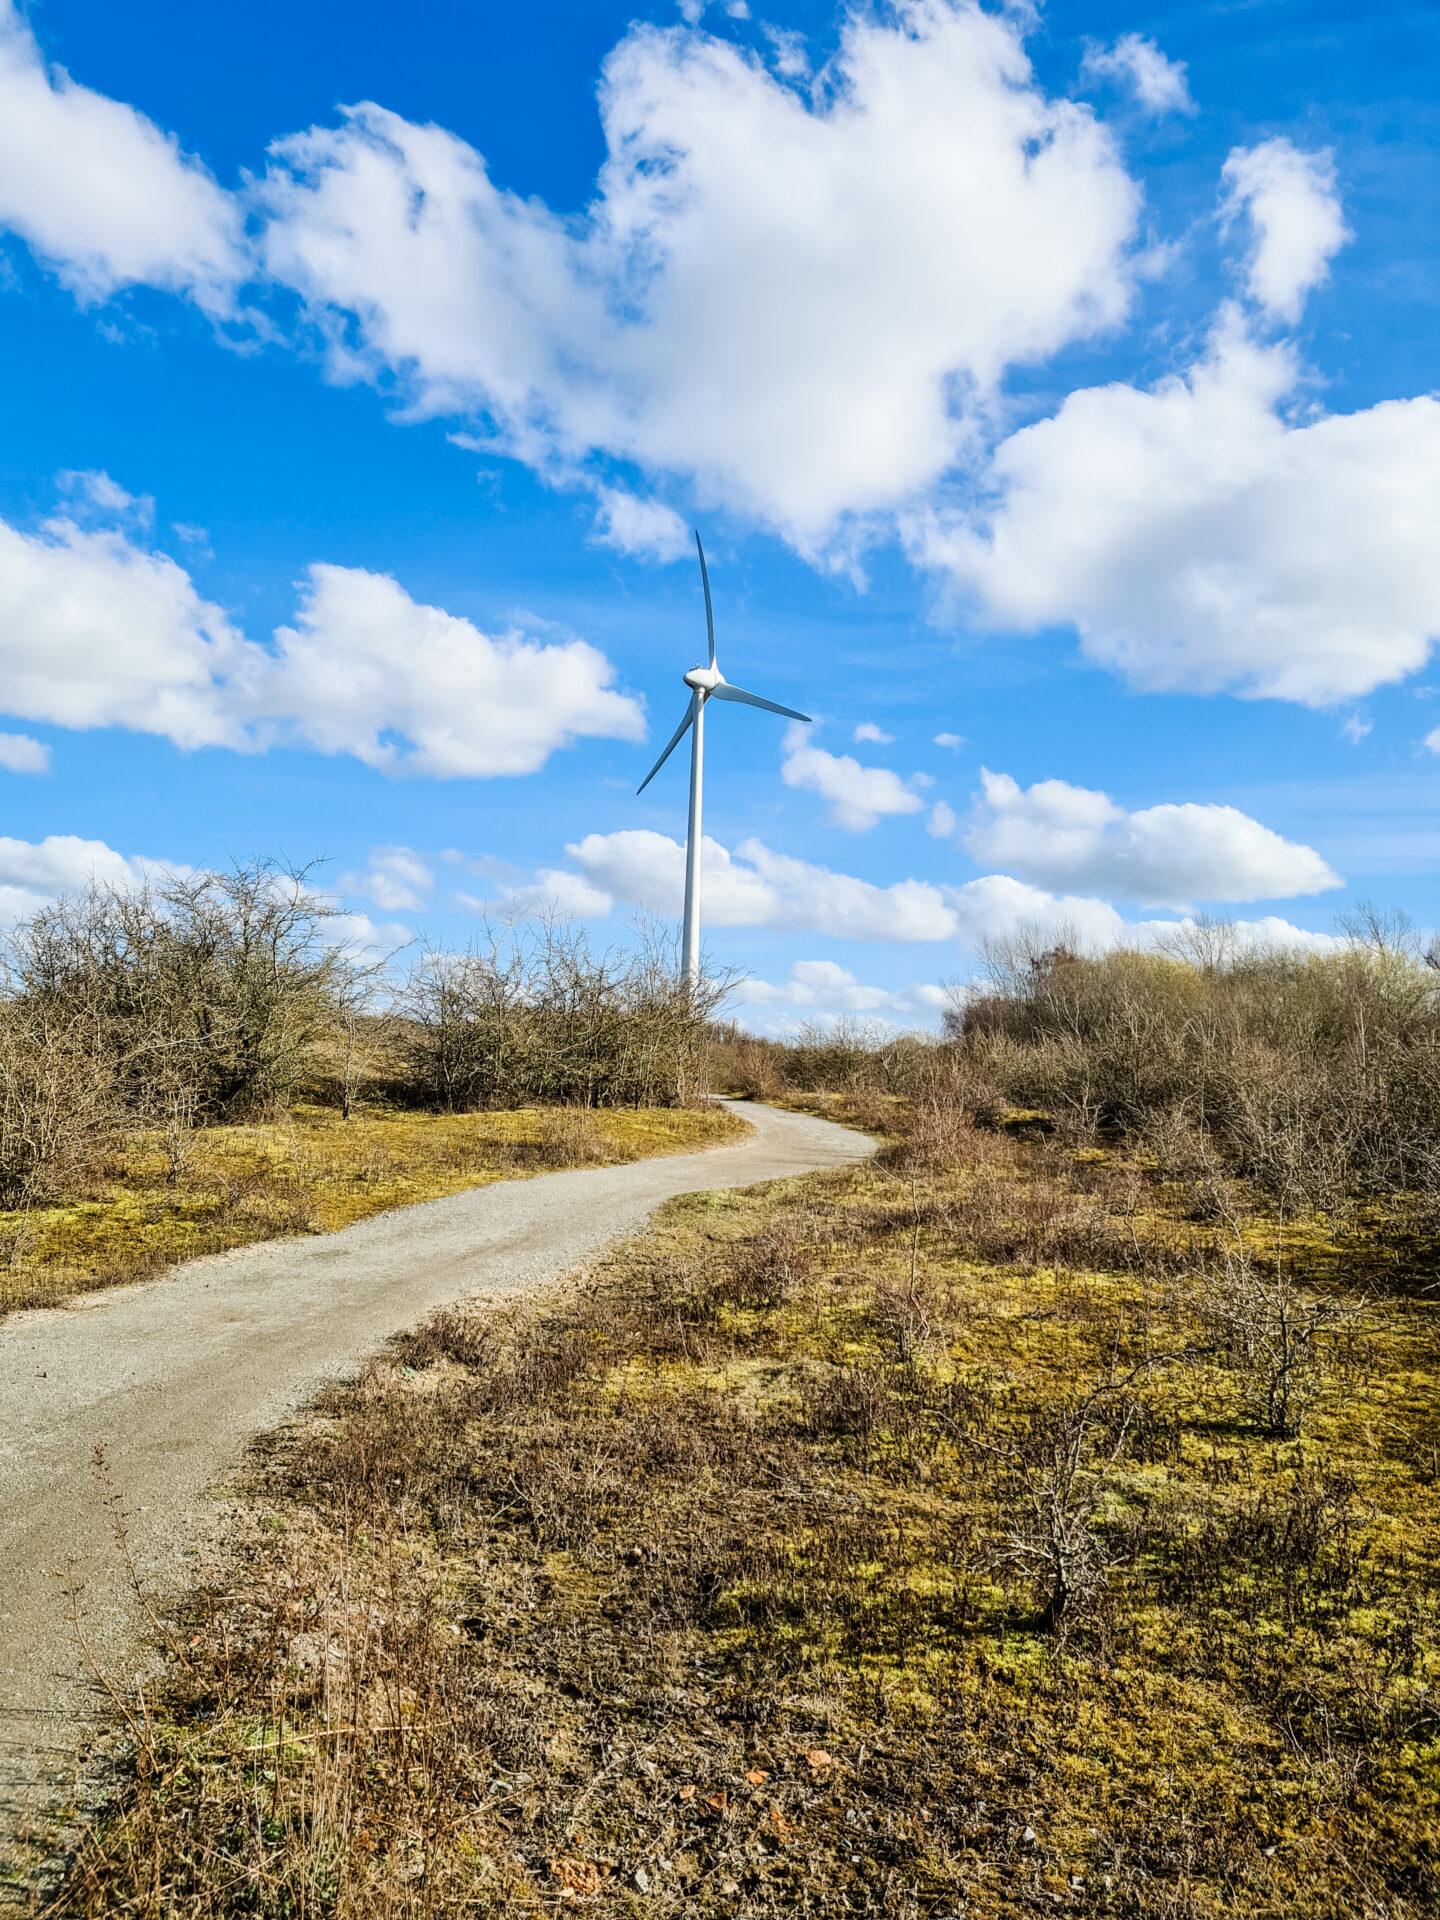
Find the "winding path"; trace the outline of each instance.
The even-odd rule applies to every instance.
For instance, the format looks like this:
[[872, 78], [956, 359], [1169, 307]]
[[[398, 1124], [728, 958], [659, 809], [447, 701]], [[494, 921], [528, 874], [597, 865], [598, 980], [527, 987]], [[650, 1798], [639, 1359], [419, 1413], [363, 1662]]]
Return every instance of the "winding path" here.
[[755, 1131], [743, 1144], [612, 1168], [564, 1172], [493, 1186], [391, 1212], [322, 1238], [280, 1240], [192, 1262], [168, 1277], [87, 1296], [75, 1307], [20, 1313], [0, 1323], [0, 1835], [68, 1797], [95, 1692], [76, 1647], [56, 1569], [71, 1567], [82, 1582], [86, 1634], [108, 1670], [123, 1672], [138, 1626], [90, 1463], [100, 1443], [129, 1518], [131, 1547], [145, 1581], [174, 1586], [195, 1546], [224, 1514], [207, 1489], [238, 1464], [251, 1437], [293, 1415], [327, 1381], [343, 1375], [394, 1334], [458, 1297], [514, 1295], [564, 1273], [607, 1243], [637, 1230], [660, 1202], [687, 1192], [731, 1188], [854, 1162], [873, 1147], [863, 1136], [813, 1117], [736, 1104]]

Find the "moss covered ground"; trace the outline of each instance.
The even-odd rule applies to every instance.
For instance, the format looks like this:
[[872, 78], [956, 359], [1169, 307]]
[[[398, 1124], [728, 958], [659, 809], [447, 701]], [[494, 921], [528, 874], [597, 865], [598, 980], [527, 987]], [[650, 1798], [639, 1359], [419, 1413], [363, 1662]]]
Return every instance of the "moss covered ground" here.
[[138, 1136], [118, 1154], [94, 1193], [71, 1203], [0, 1213], [0, 1313], [17, 1307], [56, 1304], [81, 1291], [151, 1275], [187, 1258], [294, 1232], [328, 1232], [389, 1209], [563, 1166], [612, 1164], [701, 1148], [743, 1135], [745, 1125], [723, 1109], [545, 1109], [454, 1115], [373, 1109], [344, 1120], [331, 1107], [299, 1106], [280, 1124], [196, 1129], [170, 1153], [160, 1136]]
[[[1357, 1286], [1342, 1244], [1308, 1221], [1303, 1299], [1314, 1308], [1301, 1430], [1277, 1435], [1257, 1416], [1252, 1359], [1219, 1340], [1203, 1282], [1226, 1230], [1126, 1155], [957, 1133], [944, 1152], [672, 1204], [643, 1238], [523, 1313], [442, 1315], [270, 1447], [230, 1555], [172, 1626], [168, 1677], [135, 1726], [131, 1781], [66, 1883], [61, 1910], [76, 1914], [553, 1915], [995, 1917], [1035, 1913], [1417, 1920], [1440, 1909], [1440, 1484], [1436, 1302], [1423, 1286]], [[1244, 1231], [1273, 1244], [1277, 1223], [1250, 1213]]]

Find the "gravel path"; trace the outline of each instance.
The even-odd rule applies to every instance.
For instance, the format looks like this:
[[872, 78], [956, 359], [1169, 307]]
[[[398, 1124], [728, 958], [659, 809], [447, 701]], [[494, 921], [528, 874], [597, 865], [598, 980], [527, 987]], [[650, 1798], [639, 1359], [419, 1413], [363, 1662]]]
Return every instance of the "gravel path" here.
[[84, 1629], [108, 1672], [124, 1673], [138, 1625], [91, 1464], [98, 1443], [129, 1515], [131, 1548], [145, 1581], [172, 1587], [224, 1509], [207, 1490], [240, 1462], [251, 1436], [281, 1422], [397, 1332], [457, 1297], [513, 1295], [560, 1275], [613, 1240], [636, 1231], [658, 1203], [682, 1193], [736, 1187], [852, 1162], [872, 1150], [864, 1136], [812, 1117], [737, 1105], [756, 1130], [752, 1140], [706, 1152], [500, 1184], [386, 1214], [332, 1235], [277, 1241], [193, 1262], [168, 1277], [86, 1296], [74, 1307], [17, 1314], [0, 1323], [0, 1835], [68, 1797], [96, 1691], [77, 1650], [57, 1572], [69, 1567], [83, 1583]]

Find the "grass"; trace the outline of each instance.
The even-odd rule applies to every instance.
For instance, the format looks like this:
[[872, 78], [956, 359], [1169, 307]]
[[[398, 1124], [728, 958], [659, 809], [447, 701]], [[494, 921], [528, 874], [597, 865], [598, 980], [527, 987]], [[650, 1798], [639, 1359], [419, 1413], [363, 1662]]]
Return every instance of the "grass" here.
[[744, 1124], [725, 1111], [693, 1109], [540, 1109], [453, 1116], [381, 1109], [342, 1120], [333, 1109], [300, 1105], [283, 1125], [205, 1128], [189, 1136], [178, 1168], [159, 1137], [140, 1136], [119, 1155], [93, 1197], [22, 1213], [0, 1213], [0, 1311], [58, 1304], [82, 1291], [146, 1277], [188, 1258], [294, 1232], [330, 1232], [385, 1210], [563, 1166], [615, 1164], [718, 1144], [744, 1134]]
[[[1338, 1246], [1310, 1221], [1304, 1301], [1317, 1308], [1304, 1430], [1286, 1439], [1260, 1429], [1245, 1354], [1219, 1340], [1209, 1273], [1230, 1232], [1118, 1150], [1085, 1153], [959, 1130], [942, 1157], [895, 1147], [884, 1164], [671, 1204], [651, 1233], [526, 1312], [442, 1314], [270, 1446], [256, 1470], [251, 1518], [218, 1575], [173, 1623], [167, 1680], [133, 1728], [133, 1779], [66, 1882], [65, 1914], [541, 1916], [589, 1907], [616, 1915], [1007, 1917], [1029, 1913], [1419, 1920], [1440, 1901], [1440, 1475], [1434, 1447], [1440, 1391], [1433, 1298], [1403, 1286], [1356, 1303]], [[1261, 1246], [1275, 1224], [1250, 1214], [1240, 1230]]]

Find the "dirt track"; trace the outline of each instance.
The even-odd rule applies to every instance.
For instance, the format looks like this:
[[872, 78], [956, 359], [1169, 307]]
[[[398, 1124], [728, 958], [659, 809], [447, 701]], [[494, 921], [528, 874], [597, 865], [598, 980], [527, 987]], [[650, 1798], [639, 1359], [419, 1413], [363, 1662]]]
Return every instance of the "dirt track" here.
[[871, 1150], [863, 1136], [810, 1117], [744, 1106], [756, 1137], [740, 1145], [619, 1167], [568, 1172], [494, 1186], [383, 1215], [330, 1236], [277, 1241], [191, 1263], [167, 1278], [87, 1296], [76, 1307], [18, 1314], [0, 1324], [0, 1834], [67, 1798], [96, 1690], [79, 1654], [56, 1571], [70, 1566], [84, 1585], [85, 1632], [108, 1672], [124, 1675], [138, 1625], [91, 1464], [99, 1443], [129, 1517], [131, 1547], [145, 1581], [172, 1586], [225, 1507], [209, 1489], [239, 1462], [251, 1436], [286, 1419], [323, 1385], [434, 1308], [457, 1297], [510, 1295], [555, 1278], [615, 1238], [636, 1231], [657, 1204], [680, 1193], [741, 1186], [854, 1161]]

